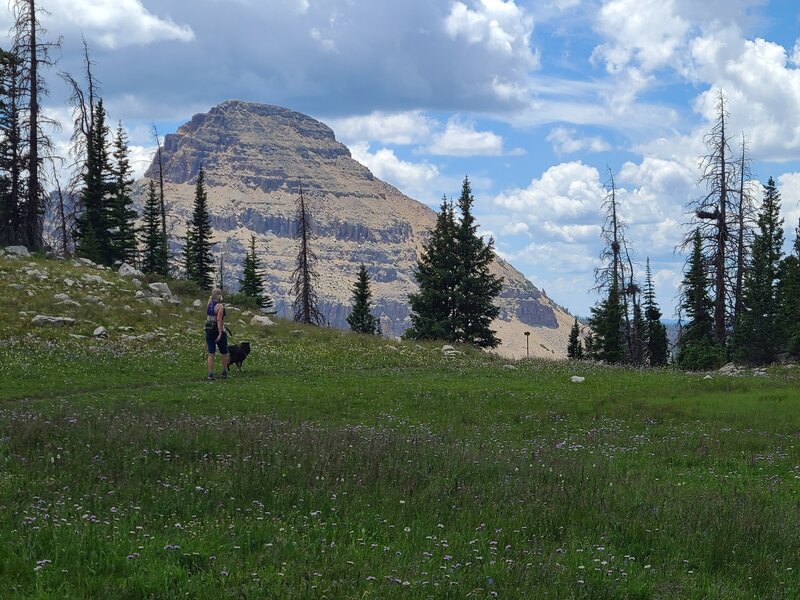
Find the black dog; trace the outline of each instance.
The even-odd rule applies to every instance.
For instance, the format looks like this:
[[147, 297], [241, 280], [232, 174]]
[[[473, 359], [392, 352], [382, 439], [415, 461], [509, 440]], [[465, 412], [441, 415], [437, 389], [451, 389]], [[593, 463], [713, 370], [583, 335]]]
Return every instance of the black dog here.
[[242, 342], [239, 344], [228, 345], [229, 357], [229, 365], [236, 364], [240, 371], [242, 367], [242, 364], [249, 354], [251, 350], [249, 342]]

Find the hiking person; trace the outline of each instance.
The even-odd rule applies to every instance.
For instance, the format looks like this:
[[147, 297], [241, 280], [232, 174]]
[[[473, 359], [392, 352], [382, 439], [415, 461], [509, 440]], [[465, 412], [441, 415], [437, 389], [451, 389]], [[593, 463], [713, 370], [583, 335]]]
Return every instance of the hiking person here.
[[208, 353], [207, 365], [208, 369], [208, 380], [214, 380], [215, 364], [215, 355], [218, 347], [220, 353], [222, 366], [221, 377], [225, 379], [228, 375], [228, 356], [227, 335], [223, 326], [223, 322], [226, 315], [225, 307], [222, 303], [223, 297], [221, 288], [214, 288], [208, 301], [207, 308], [207, 316], [205, 326], [205, 335]]

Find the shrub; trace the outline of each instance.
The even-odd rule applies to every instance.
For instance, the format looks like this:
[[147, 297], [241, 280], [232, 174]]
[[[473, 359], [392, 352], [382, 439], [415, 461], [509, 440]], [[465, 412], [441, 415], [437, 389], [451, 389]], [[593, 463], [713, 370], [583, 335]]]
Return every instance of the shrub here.
[[682, 347], [676, 363], [681, 369], [694, 371], [711, 370], [719, 368], [725, 361], [725, 352], [723, 348], [712, 342], [705, 340], [696, 340], [688, 343]]

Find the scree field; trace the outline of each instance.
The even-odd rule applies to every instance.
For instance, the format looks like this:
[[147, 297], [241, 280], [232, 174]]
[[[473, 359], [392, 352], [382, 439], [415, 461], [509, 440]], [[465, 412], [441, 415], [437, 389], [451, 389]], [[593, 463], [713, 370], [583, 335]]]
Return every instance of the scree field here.
[[[12, 259], [0, 258], [4, 296], [0, 336], [0, 598], [287, 598], [800, 598], [800, 373], [795, 367], [774, 367], [764, 376], [727, 376], [608, 368], [584, 363], [525, 361], [513, 363], [469, 349], [453, 357], [442, 356], [441, 345], [381, 340], [283, 322], [265, 330], [250, 327], [246, 308], [228, 313], [235, 340], [250, 340], [254, 352], [229, 380], [205, 381], [202, 309], [190, 305], [200, 294], [182, 296], [181, 306], [134, 297], [136, 286], [112, 272], [37, 258]], [[34, 327], [31, 322], [36, 313], [74, 317], [72, 327]], [[97, 325], [108, 329], [108, 339], [91, 338]], [[570, 383], [571, 375], [585, 376], [585, 383]]]

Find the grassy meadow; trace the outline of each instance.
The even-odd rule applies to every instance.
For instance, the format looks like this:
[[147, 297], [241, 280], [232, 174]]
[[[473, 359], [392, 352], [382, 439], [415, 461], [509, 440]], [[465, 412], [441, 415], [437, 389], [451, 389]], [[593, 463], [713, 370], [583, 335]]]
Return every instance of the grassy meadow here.
[[[235, 341], [250, 340], [254, 353], [229, 380], [206, 381], [202, 309], [190, 307], [197, 294], [184, 296], [182, 305], [159, 305], [134, 296], [136, 288], [113, 273], [56, 261], [0, 258], [4, 300], [0, 328], [0, 598], [234, 598], [586, 598], [800, 598], [800, 369], [772, 367], [766, 376], [732, 377], [608, 368], [590, 364], [505, 360], [468, 349], [447, 359], [436, 344], [388, 341], [282, 322], [266, 331], [249, 327], [247, 311], [229, 311]], [[36, 313], [75, 317], [72, 327], [34, 327], [29, 323]], [[63, 292], [81, 306], [55, 304], [54, 295]], [[90, 338], [99, 324], [109, 331], [109, 339]], [[108, 284], [81, 279], [88, 274], [102, 277]], [[581, 385], [569, 382], [572, 374], [587, 378]]]

